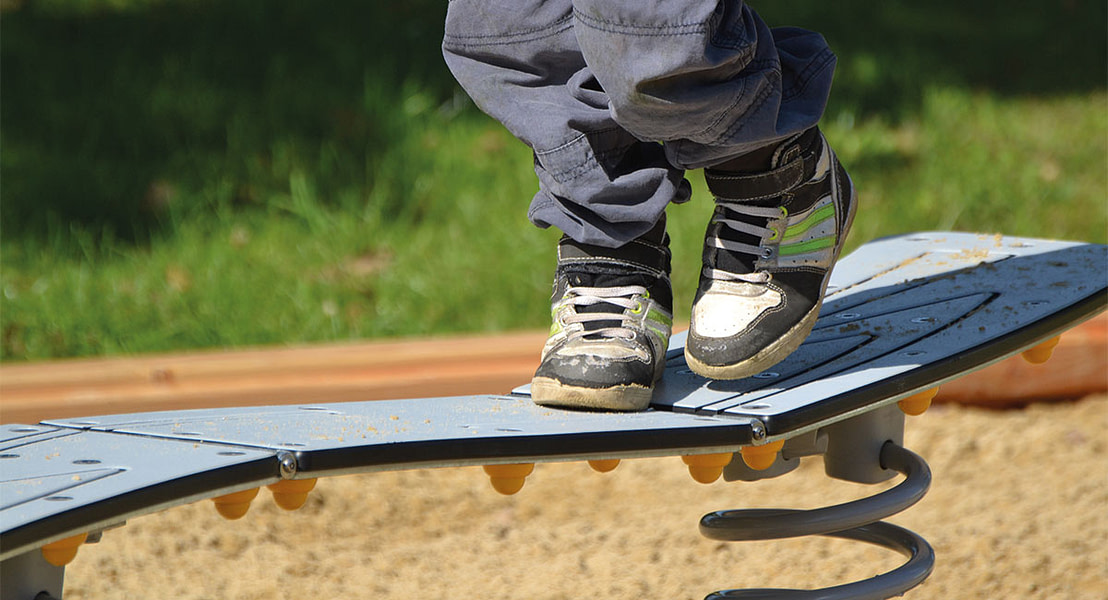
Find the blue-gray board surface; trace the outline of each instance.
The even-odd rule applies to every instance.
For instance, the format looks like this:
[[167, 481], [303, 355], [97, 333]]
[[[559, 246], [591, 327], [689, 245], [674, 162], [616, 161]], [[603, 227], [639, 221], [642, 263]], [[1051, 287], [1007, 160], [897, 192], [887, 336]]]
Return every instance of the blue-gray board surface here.
[[469, 396], [405, 400], [160, 412], [60, 420], [37, 426], [43, 434], [18, 438], [22, 444], [2, 450], [0, 486], [0, 560], [55, 539], [187, 501], [280, 481], [280, 457], [294, 457], [297, 478], [391, 469], [693, 453], [719, 449], [735, 449], [752, 442], [750, 419], [695, 416], [659, 411], [624, 414], [563, 411], [540, 407], [523, 397]]
[[[275, 451], [115, 434], [75, 429], [43, 430], [41, 434], [24, 436], [4, 444], [0, 460], [0, 560], [22, 552], [29, 546], [41, 545], [55, 539], [108, 526], [132, 515], [144, 514], [197, 499], [216, 495], [219, 491], [277, 481], [279, 472]], [[2, 425], [0, 437], [27, 426]]]
[[574, 412], [537, 407], [528, 400], [526, 386], [506, 395], [148, 413], [55, 420], [36, 425], [0, 426], [0, 560], [49, 541], [185, 502], [280, 480], [282, 459], [295, 458], [296, 477], [415, 467], [700, 453], [735, 450], [744, 445], [796, 435], [886, 405], [909, 394], [1007, 357], [1103, 310], [1108, 276], [1108, 248], [1096, 245], [950, 233], [924, 233], [870, 242], [838, 263], [817, 329], [796, 354], [763, 374], [737, 382], [711, 382], [689, 373], [682, 358], [683, 335], [673, 337], [666, 374], [649, 412], [628, 414]]
[[819, 425], [829, 419], [891, 400], [992, 364], [1103, 310], [1108, 282], [1108, 248], [1100, 245], [950, 233], [925, 233], [873, 241], [842, 260], [836, 268], [822, 313], [811, 335], [796, 353], [764, 372], [740, 381], [710, 381], [689, 372], [680, 353], [671, 353], [667, 372], [656, 394], [655, 406], [683, 412], [756, 418], [765, 425], [770, 438]]

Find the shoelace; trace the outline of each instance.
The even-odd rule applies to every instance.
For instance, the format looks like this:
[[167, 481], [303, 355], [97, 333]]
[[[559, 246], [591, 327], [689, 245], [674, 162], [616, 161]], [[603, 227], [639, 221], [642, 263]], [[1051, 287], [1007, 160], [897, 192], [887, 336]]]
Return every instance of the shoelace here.
[[[568, 287], [562, 302], [574, 306], [589, 306], [604, 303], [634, 310], [641, 303], [634, 296], [645, 296], [649, 293], [644, 286], [619, 286], [615, 287]], [[634, 332], [622, 326], [632, 318], [620, 312], [596, 312], [580, 313], [575, 311], [564, 318], [565, 325], [602, 321], [620, 321], [621, 327], [608, 327], [592, 330], [585, 329], [571, 333], [568, 339], [572, 340], [581, 337], [595, 335], [630, 339], [634, 338]]]
[[[704, 276], [714, 280], [729, 281], [740, 281], [750, 283], [768, 283], [772, 274], [762, 271], [756, 271], [752, 273], [736, 273], [706, 266], [702, 269]], [[774, 239], [781, 234], [772, 228], [729, 218], [722, 215], [713, 219], [712, 223], [719, 223], [736, 231], [754, 236], [760, 239], [770, 233], [770, 239]], [[714, 234], [706, 242], [717, 248], [734, 252], [752, 255], [761, 258], [766, 258], [766, 248], [722, 238]], [[727, 210], [742, 215], [769, 220], [782, 217], [786, 214], [783, 207], [768, 207], [726, 204]]]

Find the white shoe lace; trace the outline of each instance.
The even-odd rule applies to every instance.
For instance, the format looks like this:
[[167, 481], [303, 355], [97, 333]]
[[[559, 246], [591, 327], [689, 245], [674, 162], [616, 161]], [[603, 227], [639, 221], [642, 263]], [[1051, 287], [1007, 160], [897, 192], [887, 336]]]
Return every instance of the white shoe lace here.
[[[752, 273], [737, 273], [705, 266], [702, 271], [704, 276], [713, 280], [730, 281], [740, 281], [750, 283], [769, 283], [772, 274], [764, 271], [756, 271]], [[721, 224], [736, 231], [755, 236], [759, 239], [765, 238], [767, 234], [773, 239], [780, 236], [779, 232], [770, 227], [760, 226], [720, 215], [714, 218], [712, 222]], [[761, 258], [768, 258], [767, 251], [772, 252], [768, 248], [720, 238], [717, 234], [706, 239], [706, 244], [728, 251], [752, 255]], [[766, 207], [728, 204], [726, 209], [741, 215], [767, 219], [780, 218], [786, 214], [782, 207]]]
[[[561, 304], [575, 306], [589, 306], [601, 303], [606, 303], [628, 309], [636, 310], [641, 307], [641, 302], [635, 296], [648, 296], [647, 289], [642, 286], [618, 286], [614, 287], [569, 287], [564, 295]], [[562, 319], [565, 325], [582, 324], [599, 321], [620, 321], [621, 327], [606, 327], [592, 330], [584, 329], [573, 332], [568, 336], [570, 340], [581, 337], [596, 335], [616, 338], [631, 339], [635, 336], [632, 330], [622, 327], [633, 318], [622, 313], [606, 312], [594, 312], [580, 313], [575, 311]]]

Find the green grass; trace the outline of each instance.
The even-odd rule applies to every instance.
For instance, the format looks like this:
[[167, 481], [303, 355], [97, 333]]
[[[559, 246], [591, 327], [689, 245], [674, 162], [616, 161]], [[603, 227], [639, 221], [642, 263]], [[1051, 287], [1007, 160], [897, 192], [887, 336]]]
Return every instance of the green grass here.
[[[305, 1], [43, 0], [0, 19], [0, 64], [5, 82], [0, 112], [0, 360], [14, 360], [546, 327], [555, 232], [535, 229], [524, 218], [535, 187], [529, 151], [473, 108], [457, 90], [438, 55], [443, 2], [416, 0], [401, 3], [336, 0], [324, 11]], [[1108, 234], [1108, 110], [1103, 3], [1084, 2], [992, 8], [944, 0], [920, 9], [914, 2], [824, 4], [815, 0], [767, 5], [763, 13], [773, 23], [794, 23], [822, 30], [840, 55], [840, 69], [824, 128], [861, 190], [861, 207], [849, 245], [879, 236], [925, 229], [954, 229], [1107, 242]], [[687, 313], [698, 266], [701, 237], [711, 204], [698, 174], [690, 174], [697, 195], [691, 204], [670, 208], [678, 313]]]

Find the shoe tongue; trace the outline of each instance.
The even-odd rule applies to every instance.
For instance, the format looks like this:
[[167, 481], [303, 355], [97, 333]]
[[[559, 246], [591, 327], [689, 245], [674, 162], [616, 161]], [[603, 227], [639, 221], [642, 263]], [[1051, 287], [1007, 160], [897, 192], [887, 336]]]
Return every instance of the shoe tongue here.
[[[566, 269], [565, 275], [570, 287], [589, 287], [610, 288], [635, 285], [648, 286], [647, 277], [640, 273], [630, 273], [612, 272], [623, 266], [607, 263], [601, 267], [605, 270], [589, 269], [584, 265], [585, 269]], [[590, 305], [578, 305], [576, 309], [578, 313], [600, 313], [623, 314], [624, 307], [608, 302], [598, 302]], [[586, 331], [593, 331], [608, 327], [618, 327], [622, 324], [618, 320], [585, 322], [584, 327]]]
[[[729, 205], [764, 207], [776, 207], [782, 204], [782, 195], [803, 180], [809, 167], [801, 156], [809, 151], [818, 140], [818, 129], [811, 129], [780, 144], [769, 159], [768, 167], [759, 171], [745, 172], [741, 171], [731, 172], [709, 169], [704, 172], [708, 188], [716, 198], [717, 205], [714, 215], [763, 227], [768, 225], [770, 218], [740, 214], [730, 209]], [[742, 274], [755, 272], [756, 255], [705, 247], [704, 263], [724, 271]], [[721, 224], [711, 224], [708, 233], [723, 239], [758, 247], [762, 241], [758, 236], [738, 231]]]
[[[706, 245], [704, 249], [704, 263], [716, 269], [739, 274], [753, 273], [758, 256], [742, 252], [735, 252]], [[736, 230], [721, 223], [712, 223], [709, 227], [709, 235], [725, 240], [736, 242], [755, 247], [759, 246], [762, 240], [757, 236]], [[729, 210], [723, 204], [716, 206], [714, 217], [722, 217], [763, 226], [768, 224], [769, 218], [742, 215]]]
[[[768, 225], [769, 218], [742, 214], [730, 209], [729, 205], [776, 207], [781, 203], [781, 197], [771, 192], [781, 189], [782, 185], [777, 172], [763, 175], [732, 174], [715, 172], [706, 174], [709, 189], [716, 198], [717, 205], [713, 214], [714, 219], [725, 218], [764, 227]], [[724, 271], [741, 274], [752, 273], [758, 257], [747, 253], [737, 252], [706, 246], [704, 250], [704, 263]], [[708, 235], [758, 248], [761, 242], [759, 236], [739, 231], [721, 223], [713, 223], [709, 226]]]
[[[555, 302], [565, 290], [563, 286], [576, 287], [612, 288], [627, 286], [640, 286], [649, 290], [652, 297], [666, 306], [672, 305], [668, 284], [659, 285], [670, 271], [670, 255], [664, 217], [647, 233], [618, 248], [608, 248], [576, 242], [567, 236], [563, 236], [559, 243], [558, 283], [555, 290]], [[591, 305], [577, 305], [577, 313], [600, 313], [623, 314], [624, 307], [608, 302], [601, 301]], [[618, 319], [584, 323], [585, 331], [593, 331], [608, 327], [619, 327], [623, 324]]]
[[564, 235], [558, 244], [559, 265], [565, 265], [572, 269], [572, 263], [584, 263], [612, 261], [618, 261], [623, 264], [639, 265], [643, 268], [669, 274], [670, 266], [669, 238], [665, 230], [665, 222], [663, 218], [654, 228], [645, 234], [620, 247], [612, 248], [578, 242]]
[[605, 264], [603, 272], [588, 269], [587, 265], [582, 265], [582, 269], [568, 268], [564, 271], [570, 286], [577, 287], [593, 287], [608, 288], [635, 285], [648, 286], [647, 277], [641, 273], [628, 273], [610, 272], [618, 265]]
[[[567, 284], [572, 287], [585, 287], [612, 288], [626, 286], [640, 286], [650, 289], [657, 283], [656, 278], [646, 273], [635, 270], [631, 267], [614, 262], [602, 260], [598, 260], [563, 267], [563, 276]], [[624, 314], [625, 307], [608, 302], [601, 301], [593, 304], [576, 306], [577, 313], [593, 313]], [[584, 331], [595, 331], [605, 328], [622, 326], [622, 321], [613, 319], [587, 322], [583, 323]]]

